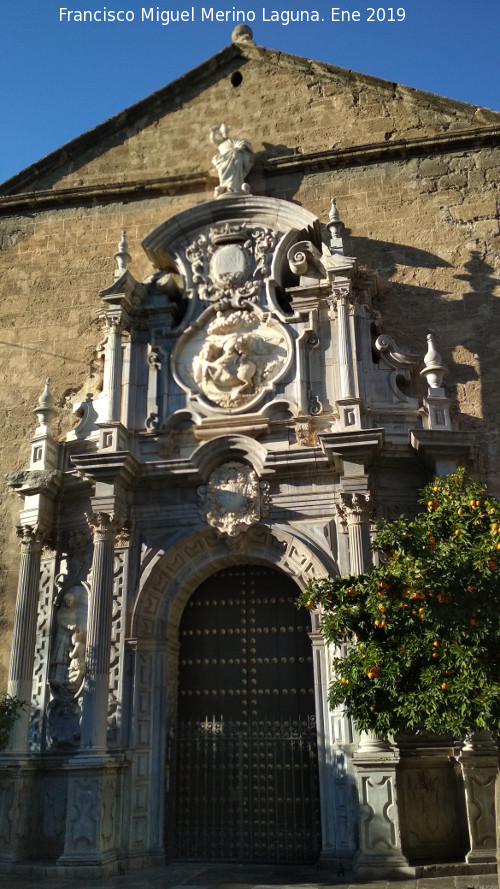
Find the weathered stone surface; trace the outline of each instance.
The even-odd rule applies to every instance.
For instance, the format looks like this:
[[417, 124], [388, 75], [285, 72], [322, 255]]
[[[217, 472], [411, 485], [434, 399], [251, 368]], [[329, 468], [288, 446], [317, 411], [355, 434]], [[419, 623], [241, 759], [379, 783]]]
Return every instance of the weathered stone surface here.
[[[364, 165], [288, 174], [258, 171], [264, 160], [384, 141], [445, 134], [454, 123], [462, 130], [500, 123], [500, 115], [346, 71], [249, 46], [243, 56], [234, 55], [214, 74], [210, 67], [201, 80], [188, 76], [184, 84], [161, 91], [137, 115], [123, 115], [123, 126], [85, 150], [44, 176], [31, 175], [29, 190], [88, 186], [209, 169], [213, 149], [206, 135], [214, 119], [227, 119], [233, 131], [248, 136], [256, 153], [256, 170], [251, 174], [252, 190], [300, 202], [322, 219], [327, 219], [331, 194], [335, 194], [346, 229], [346, 250], [379, 276], [382, 291], [379, 304], [389, 332], [425, 342], [429, 317], [440, 332], [441, 349], [451, 372], [446, 385], [457, 409], [455, 422], [477, 430], [478, 470], [497, 491], [500, 487], [496, 397], [496, 299], [498, 294], [500, 242], [496, 186], [500, 164], [499, 149], [481, 146], [456, 153], [441, 145], [440, 154]], [[143, 237], [162, 220], [210, 196], [214, 176], [203, 190], [127, 202], [113, 201], [85, 205], [83, 192], [76, 205], [9, 213], [3, 206], [0, 222], [0, 269], [2, 287], [0, 356], [4, 370], [0, 397], [5, 426], [0, 470], [4, 472], [25, 466], [32, 429], [31, 412], [40, 391], [40, 380], [50, 374], [59, 412], [53, 427], [62, 434], [68, 426], [67, 397], [83, 385], [94, 351], [99, 323], [95, 317], [99, 291], [113, 273], [113, 255], [120, 230], [126, 229], [134, 276], [140, 281], [151, 269], [139, 245]], [[7, 585], [0, 640], [0, 664], [5, 664], [15, 585], [15, 557], [9, 545], [2, 547], [1, 577]], [[11, 540], [16, 499], [3, 491], [0, 530], [2, 541]], [[239, 66], [244, 79], [235, 89], [228, 75]], [[15, 182], [15, 192], [29, 188]]]
[[[40, 745], [47, 690], [60, 699], [48, 743], [57, 743], [58, 720], [73, 706], [71, 743], [79, 743], [77, 690], [83, 671], [81, 654], [74, 681], [55, 682], [49, 668], [59, 626], [68, 680], [74, 631], [83, 623], [63, 613], [70, 593], [86, 601], [89, 580], [107, 589], [106, 634], [95, 631], [86, 656], [107, 655], [88, 675], [85, 745], [117, 748], [128, 724], [136, 758], [123, 793], [139, 819], [130, 827], [130, 850], [160, 850], [161, 790], [155, 777], [163, 768], [164, 710], [175, 710], [174, 677], [164, 696], [165, 666], [176, 665], [178, 621], [191, 592], [213, 571], [243, 559], [272, 564], [301, 583], [339, 564], [341, 571], [364, 570], [369, 552], [369, 506], [367, 462], [377, 459], [376, 500], [381, 515], [415, 509], [415, 493], [429, 471], [408, 450], [408, 434], [421, 425], [420, 404], [429, 411], [412, 442], [429, 451], [429, 432], [445, 466], [451, 423], [462, 456], [475, 433], [474, 469], [499, 492], [500, 462], [497, 401], [500, 240], [495, 175], [500, 159], [494, 140], [500, 115], [310, 61], [256, 48], [245, 40], [206, 66], [68, 146], [66, 151], [0, 187], [1, 362], [0, 413], [5, 418], [0, 467], [14, 490], [0, 492], [1, 597], [0, 682], [4, 680], [10, 647], [19, 559], [13, 528], [18, 521], [19, 493], [28, 495], [23, 522], [37, 509], [52, 520], [50, 506], [28, 498], [49, 496], [41, 484], [56, 466], [33, 456], [34, 409], [47, 376], [55, 399], [54, 437], [61, 443], [57, 480], [63, 479], [58, 550], [67, 578], [56, 580], [57, 566], [43, 561], [35, 661]], [[253, 196], [222, 194], [215, 202], [210, 129], [218, 119], [255, 152], [255, 166], [247, 177]], [[85, 510], [122, 518], [111, 572], [111, 539], [105, 571], [90, 577], [91, 549], [82, 517]], [[339, 797], [347, 822], [329, 833], [330, 856], [353, 844], [353, 813], [341, 773], [324, 806]], [[417, 392], [418, 356], [424, 357], [429, 329], [439, 343], [439, 374], [433, 397], [422, 378]], [[325, 750], [353, 754], [344, 717], [337, 714], [335, 726], [325, 729]], [[186, 306], [179, 297], [184, 275], [189, 291], [189, 326], [175, 338], [171, 328]], [[70, 785], [75, 824], [80, 790], [90, 806], [93, 775]], [[101, 765], [102, 822], [113, 821], [106, 800], [117, 796]], [[140, 646], [127, 652], [138, 685], [125, 689], [124, 650], [131, 638]], [[131, 525], [122, 524], [131, 503], [143, 547], [130, 548]], [[316, 687], [327, 687], [329, 668], [324, 650], [317, 664]], [[343, 255], [332, 215], [333, 194], [343, 223]], [[288, 300], [294, 314], [279, 318], [278, 300]], [[90, 840], [100, 861], [112, 847]], [[376, 788], [367, 804], [383, 807], [386, 801]], [[73, 863], [74, 837], [66, 834], [66, 854]], [[170, 240], [155, 242], [166, 219]], [[393, 865], [405, 868], [397, 840]], [[232, 87], [230, 74], [240, 69], [241, 84]], [[396, 343], [410, 343], [412, 355], [404, 355]], [[121, 715], [135, 694], [134, 713]], [[317, 219], [325, 226], [322, 253]], [[350, 506], [344, 522], [335, 507]], [[106, 704], [111, 715], [106, 738]]]

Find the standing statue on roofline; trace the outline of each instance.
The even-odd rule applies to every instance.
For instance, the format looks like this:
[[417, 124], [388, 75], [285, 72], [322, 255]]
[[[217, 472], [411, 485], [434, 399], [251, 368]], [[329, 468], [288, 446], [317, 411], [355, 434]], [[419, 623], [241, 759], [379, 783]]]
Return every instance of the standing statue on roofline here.
[[213, 195], [217, 198], [225, 195], [240, 194], [250, 194], [249, 185], [244, 181], [253, 164], [253, 152], [249, 141], [244, 139], [233, 139], [228, 137], [229, 130], [226, 124], [211, 126], [210, 139], [218, 148], [219, 153], [213, 157], [212, 162], [216, 168], [219, 176], [219, 186], [215, 188]]

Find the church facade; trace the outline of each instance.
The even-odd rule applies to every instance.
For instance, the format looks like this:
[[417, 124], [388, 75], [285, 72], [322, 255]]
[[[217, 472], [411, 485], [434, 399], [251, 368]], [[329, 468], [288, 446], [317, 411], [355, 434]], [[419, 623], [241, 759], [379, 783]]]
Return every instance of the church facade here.
[[431, 477], [465, 463], [497, 485], [497, 412], [490, 388], [497, 363], [488, 348], [496, 336], [498, 221], [495, 193], [500, 115], [255, 46], [247, 28], [237, 28], [230, 46], [200, 68], [4, 184], [0, 191], [6, 365], [12, 372], [22, 359], [23, 395], [4, 394], [7, 414], [4, 537], [9, 554], [16, 523], [21, 552], [5, 575], [4, 663], [9, 652], [8, 692], [30, 702], [17, 722], [0, 766], [1, 868], [48, 867], [100, 874], [164, 859], [335, 864], [365, 874], [417, 874], [417, 868], [442, 862], [493, 869], [496, 853], [494, 798], [497, 750], [489, 739], [404, 738], [397, 744], [358, 734], [341, 709], [330, 712], [327, 700], [331, 655], [318, 630], [319, 615], [297, 611], [294, 599], [312, 577], [366, 571], [377, 518], [415, 513], [417, 490]]

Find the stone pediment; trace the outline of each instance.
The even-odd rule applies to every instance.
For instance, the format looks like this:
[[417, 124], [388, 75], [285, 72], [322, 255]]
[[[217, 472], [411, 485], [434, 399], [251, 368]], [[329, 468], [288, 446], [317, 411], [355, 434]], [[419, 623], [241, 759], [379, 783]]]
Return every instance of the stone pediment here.
[[[200, 235], [212, 229], [219, 230], [223, 224], [241, 227], [244, 223], [283, 234], [295, 232], [313, 242], [316, 247], [321, 248], [321, 236], [319, 222], [313, 214], [294, 203], [264, 196], [238, 196], [232, 195], [222, 199], [203, 202], [177, 214], [159, 225], [143, 240], [142, 245], [152, 264], [159, 270], [177, 270], [181, 253]], [[223, 239], [223, 231], [219, 235]]]

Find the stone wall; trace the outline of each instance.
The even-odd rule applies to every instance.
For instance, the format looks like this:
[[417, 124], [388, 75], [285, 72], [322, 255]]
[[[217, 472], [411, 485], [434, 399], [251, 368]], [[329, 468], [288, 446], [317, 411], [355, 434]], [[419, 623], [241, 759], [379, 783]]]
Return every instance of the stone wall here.
[[[447, 382], [457, 428], [477, 431], [475, 467], [497, 495], [500, 491], [500, 465], [497, 396], [499, 319], [495, 303], [500, 293], [500, 239], [496, 184], [500, 170], [500, 149], [491, 146], [500, 115], [363, 76], [250, 46], [245, 55], [225, 50], [220, 67], [212, 65], [149, 98], [134, 114], [124, 115], [102, 135], [98, 129], [80, 150], [75, 142], [63, 161], [57, 159], [0, 189], [0, 360], [4, 369], [0, 383], [0, 411], [4, 421], [0, 465], [2, 473], [26, 467], [35, 420], [32, 412], [48, 375], [59, 411], [53, 426], [62, 438], [71, 426], [71, 395], [86, 385], [94, 349], [101, 339], [98, 291], [112, 283], [115, 253], [122, 229], [126, 229], [133, 275], [140, 280], [153, 271], [139, 243], [157, 224], [181, 210], [212, 197], [215, 179], [209, 168], [216, 148], [207, 139], [211, 125], [226, 121], [233, 136], [249, 138], [257, 154], [255, 168], [249, 180], [253, 192], [296, 201], [326, 223], [332, 194], [345, 224], [345, 251], [378, 275], [383, 329], [412, 352], [425, 353], [427, 331], [431, 329], [450, 373]], [[0, 515], [0, 688], [4, 685], [9, 655], [19, 553], [14, 532], [20, 500], [2, 488]], [[106, 193], [102, 187], [112, 182], [129, 185], [123, 195]], [[171, 178], [148, 196], [147, 179]], [[231, 74], [239, 69], [244, 77], [239, 87], [231, 86]], [[40, 193], [24, 199], [21, 192]]]

